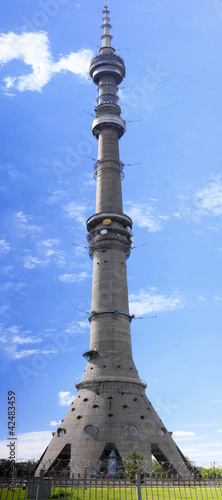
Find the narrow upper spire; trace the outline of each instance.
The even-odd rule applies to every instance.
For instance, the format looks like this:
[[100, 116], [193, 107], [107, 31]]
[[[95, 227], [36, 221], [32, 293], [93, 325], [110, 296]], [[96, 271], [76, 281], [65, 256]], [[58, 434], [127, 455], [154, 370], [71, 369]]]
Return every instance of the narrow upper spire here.
[[110, 30], [112, 27], [112, 25], [110, 23], [110, 17], [107, 15], [111, 12], [108, 9], [107, 5], [106, 4], [103, 11], [104, 17], [101, 19], [103, 20], [103, 24], [101, 26], [102, 30], [103, 28], [104, 33], [101, 37], [102, 41], [102, 47], [112, 47], [111, 41], [113, 37], [110, 34]]

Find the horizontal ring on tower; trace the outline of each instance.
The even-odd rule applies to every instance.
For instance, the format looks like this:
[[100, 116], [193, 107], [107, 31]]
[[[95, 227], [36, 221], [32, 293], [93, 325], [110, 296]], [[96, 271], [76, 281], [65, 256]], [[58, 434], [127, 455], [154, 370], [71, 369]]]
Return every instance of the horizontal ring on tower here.
[[132, 221], [130, 217], [122, 213], [102, 212], [100, 213], [92, 215], [86, 222], [87, 230], [89, 232], [90, 232], [98, 225], [102, 223], [103, 223], [104, 219], [110, 219], [110, 222], [116, 222], [122, 225], [126, 228], [126, 227], [130, 227], [131, 230], [132, 226]]
[[94, 82], [94, 83], [99, 84], [100, 79], [106, 74], [114, 77], [117, 85], [120, 84], [125, 76], [125, 67], [124, 62], [120, 57], [115, 54], [109, 54], [101, 54], [93, 58], [91, 62], [89, 71], [90, 75]]
[[[96, 181], [97, 175], [97, 174], [100, 170], [100, 166], [104, 163], [108, 161], [112, 161], [112, 166], [102, 166], [103, 170], [107, 170], [111, 168], [114, 170], [116, 170], [121, 173], [120, 174], [121, 180], [125, 179], [124, 178], [124, 163], [120, 161], [118, 161], [112, 159], [108, 159], [104, 160], [97, 160], [94, 165], [94, 178]], [[114, 164], [118, 165], [115, 167], [114, 168], [113, 164]]]
[[117, 315], [121, 315], [125, 316], [129, 319], [130, 323], [135, 316], [130, 314], [123, 311], [117, 310], [102, 310], [100, 311], [92, 311], [88, 318], [90, 322], [97, 317], [101, 315], [112, 314]]
[[98, 138], [99, 132], [104, 128], [115, 128], [118, 132], [118, 136], [119, 138], [123, 135], [126, 130], [125, 126], [125, 122], [120, 116], [112, 115], [103, 115], [98, 117], [97, 117], [93, 120], [92, 125], [92, 132], [95, 137]]
[[99, 377], [90, 379], [86, 379], [76, 383], [75, 386], [78, 390], [85, 387], [86, 386], [94, 386], [94, 384], [99, 383], [113, 382], [131, 384], [135, 384], [141, 386], [145, 389], [147, 387], [147, 383], [137, 379], [129, 377], [119, 377], [110, 376], [106, 377]]

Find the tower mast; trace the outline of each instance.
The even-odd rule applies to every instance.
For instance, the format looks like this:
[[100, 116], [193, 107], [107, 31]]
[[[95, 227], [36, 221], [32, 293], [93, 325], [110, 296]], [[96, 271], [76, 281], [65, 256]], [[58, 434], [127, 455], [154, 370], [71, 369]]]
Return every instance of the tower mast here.
[[123, 472], [123, 463], [129, 452], [134, 451], [143, 456], [148, 472], [152, 469], [152, 455], [171, 473], [182, 473], [189, 474], [189, 465], [152, 406], [145, 393], [146, 384], [139, 378], [132, 356], [130, 325], [132, 318], [129, 313], [126, 267], [126, 260], [129, 256], [132, 242], [132, 220], [122, 212], [121, 165], [119, 154], [119, 140], [125, 132], [125, 123], [121, 116], [121, 109], [118, 103], [118, 86], [125, 76], [125, 65], [121, 57], [117, 56], [112, 45], [111, 27], [108, 6], [103, 9], [102, 44], [98, 55], [93, 58], [90, 65], [90, 75], [98, 90], [97, 105], [95, 109], [95, 117], [92, 124], [92, 132], [98, 141], [98, 158], [96, 164], [97, 187], [96, 200], [96, 211], [87, 221], [89, 252], [93, 260], [92, 308], [89, 320], [91, 325], [89, 350], [83, 354], [88, 361], [82, 380], [76, 384], [78, 392], [60, 427], [54, 435], [42, 458], [37, 472], [44, 466], [46, 471], [57, 465], [60, 460], [70, 465], [72, 473], [81, 472], [85, 463], [89, 473], [109, 473], [110, 458], [112, 458], [112, 473], [116, 474], [118, 466]]
[[91, 354], [93, 358], [93, 366], [88, 363], [84, 376], [77, 389], [92, 386], [92, 382], [99, 379], [100, 383], [105, 382], [126, 383], [130, 382], [144, 388], [145, 384], [141, 382], [132, 359], [130, 327], [131, 317], [129, 313], [126, 268], [126, 259], [130, 253], [132, 234], [132, 221], [127, 215], [123, 214], [122, 203], [121, 176], [121, 164], [119, 156], [119, 140], [125, 132], [125, 121], [120, 117], [121, 110], [118, 104], [118, 87], [125, 75], [125, 68], [123, 60], [115, 54], [115, 49], [111, 46], [110, 23], [109, 13], [107, 6], [104, 8], [102, 46], [99, 50], [100, 54], [93, 59], [90, 66], [90, 75], [98, 88], [98, 104], [95, 110], [96, 116], [92, 124], [92, 131], [98, 142], [98, 156], [96, 172], [97, 178], [96, 213], [88, 219], [87, 225], [90, 253], [93, 257], [92, 311], [89, 318], [91, 324], [90, 345]]

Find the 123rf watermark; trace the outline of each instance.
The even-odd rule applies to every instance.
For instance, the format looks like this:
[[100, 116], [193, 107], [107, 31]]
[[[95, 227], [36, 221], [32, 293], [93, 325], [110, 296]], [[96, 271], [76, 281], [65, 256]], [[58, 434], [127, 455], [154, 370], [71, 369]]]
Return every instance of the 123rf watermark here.
[[16, 449], [17, 443], [17, 439], [15, 435], [16, 411], [16, 398], [15, 393], [13, 390], [9, 390], [11, 391], [8, 391], [8, 398], [7, 402], [8, 412], [7, 416], [8, 420], [8, 435], [11, 436], [7, 438], [8, 444], [7, 443], [7, 448], [9, 448], [9, 459], [11, 463], [10, 474], [10, 487], [14, 492], [15, 488], [15, 479], [16, 481], [15, 472]]

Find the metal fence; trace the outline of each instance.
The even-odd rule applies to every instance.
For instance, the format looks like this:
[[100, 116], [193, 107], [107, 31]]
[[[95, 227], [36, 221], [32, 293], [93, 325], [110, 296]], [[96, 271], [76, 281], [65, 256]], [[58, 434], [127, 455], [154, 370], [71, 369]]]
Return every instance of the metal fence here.
[[150, 477], [142, 477], [137, 473], [134, 479], [101, 478], [87, 478], [86, 475], [82, 477], [79, 475], [65, 478], [57, 477], [52, 477], [44, 478], [44, 471], [42, 470], [38, 478], [30, 477], [31, 478], [23, 477], [16, 478], [12, 486], [10, 478], [0, 478], [0, 495], [2, 500], [24, 500], [28, 499], [45, 500], [53, 499], [58, 500], [172, 500], [222, 500], [222, 479], [218, 474], [214, 474], [214, 478], [197, 478], [165, 477], [151, 475]]

